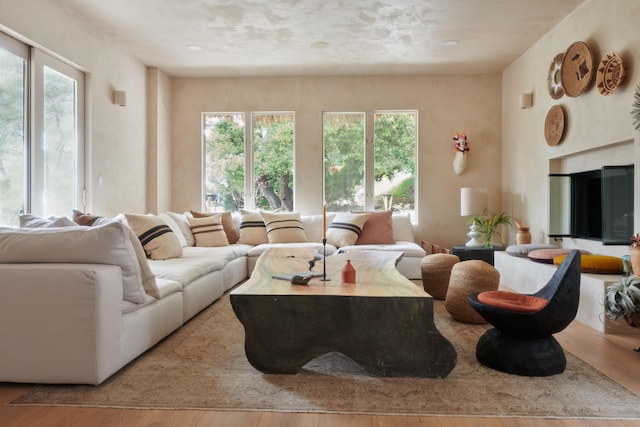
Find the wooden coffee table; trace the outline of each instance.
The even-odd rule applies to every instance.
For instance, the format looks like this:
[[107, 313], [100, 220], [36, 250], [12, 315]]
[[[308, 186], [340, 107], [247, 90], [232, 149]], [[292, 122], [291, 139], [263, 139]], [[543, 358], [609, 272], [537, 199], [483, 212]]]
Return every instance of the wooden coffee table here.
[[[308, 362], [323, 353], [335, 351], [350, 357], [373, 375], [386, 376], [445, 377], [455, 368], [457, 354], [450, 342], [436, 329], [433, 316], [433, 299], [419, 287], [400, 274], [395, 267], [402, 256], [402, 252], [358, 251], [326, 257], [328, 282], [315, 277], [306, 285], [293, 285], [287, 281], [272, 278], [274, 274], [283, 274], [309, 270], [309, 262], [316, 252], [312, 249], [288, 248], [270, 248], [261, 255], [249, 280], [230, 293], [231, 305], [245, 330], [245, 350], [248, 361], [257, 369], [266, 373], [296, 373]], [[356, 284], [341, 284], [340, 272], [347, 259], [351, 260], [357, 275]], [[319, 260], [313, 270], [323, 272], [323, 261]]]

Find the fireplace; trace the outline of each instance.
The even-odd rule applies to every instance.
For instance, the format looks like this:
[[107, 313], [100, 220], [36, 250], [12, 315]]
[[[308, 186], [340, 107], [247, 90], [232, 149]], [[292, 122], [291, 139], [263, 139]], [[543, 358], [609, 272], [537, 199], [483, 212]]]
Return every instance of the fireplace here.
[[570, 237], [601, 241], [606, 245], [617, 245], [628, 244], [633, 231], [634, 181], [634, 165], [604, 166], [600, 169], [586, 171], [569, 174], [549, 174], [550, 199], [549, 208], [549, 237]]

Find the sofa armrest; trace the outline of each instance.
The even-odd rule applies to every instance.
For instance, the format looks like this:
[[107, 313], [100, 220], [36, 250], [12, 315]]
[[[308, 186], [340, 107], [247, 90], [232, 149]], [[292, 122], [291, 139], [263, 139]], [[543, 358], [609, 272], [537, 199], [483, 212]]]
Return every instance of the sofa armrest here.
[[0, 264], [0, 381], [50, 383], [75, 383], [98, 384], [120, 368], [124, 361], [122, 322], [123, 289], [122, 284], [122, 272], [119, 266], [91, 264], [38, 263], [34, 264]]

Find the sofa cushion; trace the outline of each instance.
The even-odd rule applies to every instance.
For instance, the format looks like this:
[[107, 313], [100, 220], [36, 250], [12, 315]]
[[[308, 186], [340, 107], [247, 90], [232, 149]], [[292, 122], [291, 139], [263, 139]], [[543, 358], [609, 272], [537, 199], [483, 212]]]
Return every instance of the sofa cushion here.
[[158, 260], [179, 257], [182, 255], [182, 247], [176, 235], [167, 224], [160, 217], [150, 214], [146, 215], [142, 214], [133, 214], [127, 213], [125, 216], [128, 224], [134, 231], [140, 240], [146, 253], [151, 259]]
[[103, 225], [91, 227], [79, 226], [56, 228], [24, 228], [4, 231], [0, 232], [0, 263], [80, 263], [117, 265], [122, 269], [123, 298], [129, 301], [140, 304], [145, 303], [145, 292], [142, 282], [139, 264], [133, 247], [130, 240], [127, 227], [119, 221], [112, 221]]
[[[553, 264], [555, 258], [559, 256], [568, 254], [572, 250], [567, 248], [556, 248], [552, 249], [539, 249], [529, 252], [528, 257], [531, 260], [542, 263]], [[591, 254], [589, 251], [583, 250], [579, 251], [584, 255]]]
[[299, 212], [260, 212], [265, 225], [269, 243], [299, 243], [308, 242]]
[[198, 279], [206, 275], [217, 271], [221, 271], [228, 262], [226, 259], [212, 256], [206, 251], [213, 249], [231, 248], [233, 246], [226, 246], [224, 247], [187, 247], [180, 258], [172, 258], [164, 260], [150, 260], [149, 265], [158, 278], [172, 280], [180, 283], [183, 288]]
[[333, 244], [328, 244], [324, 248], [321, 242], [307, 242], [305, 243], [293, 243], [271, 244], [263, 244], [251, 247], [248, 251], [247, 256], [254, 258], [260, 256], [266, 249], [271, 248], [314, 248], [319, 254], [323, 254], [323, 251], [326, 251], [326, 256], [329, 256], [338, 250]]
[[63, 227], [76, 226], [77, 224], [69, 218], [65, 217], [57, 217], [51, 216], [47, 218], [44, 218], [30, 214], [24, 214], [19, 216], [19, 221], [20, 227], [25, 228], [50, 228]]
[[192, 210], [190, 212], [194, 218], [201, 218], [217, 214], [221, 215], [222, 224], [229, 244], [233, 244], [237, 242], [239, 238], [239, 234], [233, 222], [232, 212], [228, 211], [213, 213], [207, 213], [199, 212]]
[[362, 232], [362, 228], [371, 214], [365, 213], [358, 214], [346, 213], [337, 213], [327, 231], [327, 242], [337, 247], [354, 245], [358, 238]]
[[[581, 257], [581, 273], [603, 274], [623, 275], [623, 269], [622, 258], [613, 256], [601, 255], [583, 254]], [[563, 262], [567, 255], [561, 255], [553, 258], [553, 263], [559, 266]]]
[[385, 211], [361, 212], [351, 211], [356, 214], [369, 213], [369, 217], [362, 228], [362, 232], [355, 243], [356, 245], [377, 244], [395, 244], [393, 233], [392, 210], [387, 210]]
[[174, 221], [181, 231], [184, 238], [186, 242], [186, 246], [195, 246], [195, 239], [191, 231], [191, 229], [187, 219], [190, 214], [182, 214], [168, 211], [164, 213]]
[[388, 245], [355, 245], [345, 246], [340, 248], [340, 252], [359, 251], [365, 250], [380, 251], [396, 251], [403, 252], [405, 257], [421, 258], [427, 255], [422, 247], [415, 242], [403, 241], [398, 241], [397, 243]]
[[260, 212], [244, 210], [240, 210], [241, 215], [240, 232], [240, 236], [238, 242], [241, 244], [256, 245], [268, 243], [268, 238], [264, 221]]
[[413, 226], [411, 219], [410, 214], [392, 214], [393, 233], [393, 237], [396, 242], [407, 241], [414, 242], [415, 240]]
[[188, 219], [193, 236], [194, 235], [197, 247], [205, 247], [228, 246], [229, 244], [227, 237], [222, 224], [222, 214], [214, 214], [212, 215], [198, 218], [194, 217], [189, 217]]
[[518, 257], [527, 257], [531, 251], [542, 249], [558, 249], [558, 246], [549, 244], [544, 244], [539, 243], [535, 244], [521, 244], [511, 245], [507, 247], [505, 251], [510, 255]]

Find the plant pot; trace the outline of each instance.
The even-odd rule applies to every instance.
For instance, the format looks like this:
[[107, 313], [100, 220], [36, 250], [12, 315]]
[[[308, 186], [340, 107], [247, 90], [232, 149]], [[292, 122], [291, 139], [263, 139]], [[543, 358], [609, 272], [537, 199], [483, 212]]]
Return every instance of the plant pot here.
[[633, 275], [640, 276], [640, 247], [630, 247], [630, 252], [631, 266], [633, 271]]
[[532, 240], [532, 237], [528, 227], [520, 227], [522, 228], [518, 228], [518, 231], [516, 235], [516, 243], [519, 244], [530, 244]]

